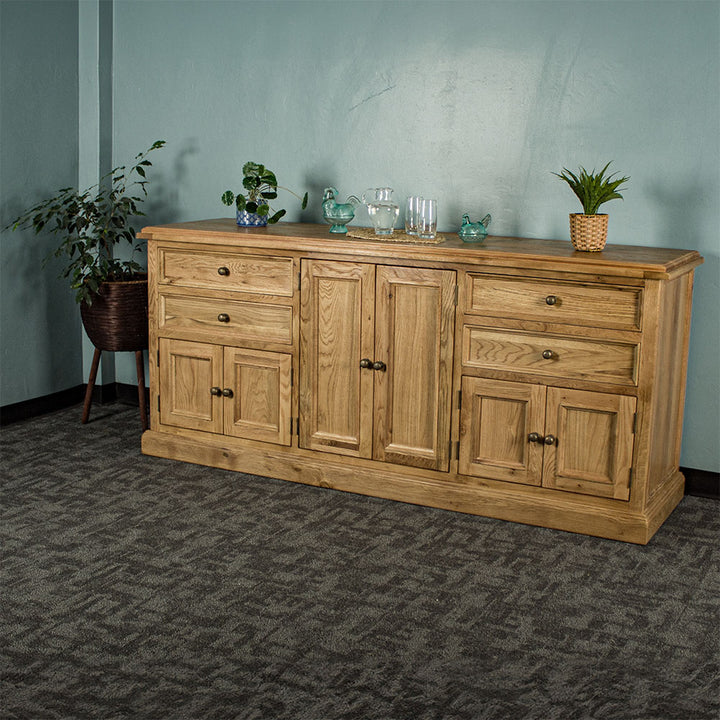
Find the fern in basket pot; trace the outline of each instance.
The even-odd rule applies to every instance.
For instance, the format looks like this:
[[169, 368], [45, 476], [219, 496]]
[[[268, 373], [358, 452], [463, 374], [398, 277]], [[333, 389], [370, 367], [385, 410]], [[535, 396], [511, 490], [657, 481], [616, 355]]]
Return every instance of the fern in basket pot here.
[[[137, 155], [131, 165], [116, 167], [100, 179], [99, 183], [83, 191], [70, 187], [62, 188], [52, 197], [31, 207], [9, 225], [13, 230], [31, 228], [38, 234], [43, 230], [60, 236], [61, 240], [53, 255], [68, 260], [61, 276], [69, 278], [80, 307], [83, 324], [92, 343], [98, 350], [117, 351], [143, 349], [147, 347], [147, 274], [133, 256], [142, 249], [130, 220], [143, 214], [139, 207], [147, 195], [146, 168], [152, 165], [147, 154], [164, 146], [165, 141], [159, 140]], [[116, 246], [129, 244], [133, 255], [130, 260], [120, 260], [113, 255]]]
[[594, 170], [589, 173], [581, 166], [578, 175], [564, 167], [562, 173], [552, 173], [567, 183], [581, 202], [583, 213], [573, 213], [569, 214], [571, 242], [577, 251], [600, 251], [604, 248], [607, 238], [608, 215], [598, 213], [600, 206], [613, 199], [623, 199], [618, 189], [631, 178], [625, 176], [615, 180], [617, 173], [605, 176], [610, 163], [605, 166], [598, 174]]

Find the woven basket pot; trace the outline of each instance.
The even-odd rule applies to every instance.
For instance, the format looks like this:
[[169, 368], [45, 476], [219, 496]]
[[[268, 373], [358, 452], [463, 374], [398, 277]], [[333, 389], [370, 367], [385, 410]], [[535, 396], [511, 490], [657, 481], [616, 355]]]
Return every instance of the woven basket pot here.
[[594, 252], [601, 251], [605, 246], [607, 238], [608, 214], [603, 214], [587, 215], [579, 213], [569, 214], [570, 226], [570, 235], [572, 244], [576, 250]]
[[136, 351], [148, 348], [148, 286], [147, 275], [143, 274], [134, 280], [107, 282], [102, 284], [91, 305], [82, 302], [80, 307], [83, 324], [90, 340], [97, 349], [104, 351]]

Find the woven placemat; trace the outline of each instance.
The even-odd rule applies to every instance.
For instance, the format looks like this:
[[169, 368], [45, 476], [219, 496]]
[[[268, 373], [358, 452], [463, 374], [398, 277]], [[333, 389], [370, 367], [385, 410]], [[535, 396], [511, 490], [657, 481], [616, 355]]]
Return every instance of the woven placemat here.
[[349, 228], [346, 236], [368, 240], [376, 240], [386, 242], [393, 242], [415, 244], [439, 244], [443, 242], [447, 239], [443, 234], [437, 233], [435, 238], [429, 239], [420, 238], [416, 236], [407, 234], [404, 230], [394, 230], [391, 235], [377, 235], [373, 228], [364, 228]]

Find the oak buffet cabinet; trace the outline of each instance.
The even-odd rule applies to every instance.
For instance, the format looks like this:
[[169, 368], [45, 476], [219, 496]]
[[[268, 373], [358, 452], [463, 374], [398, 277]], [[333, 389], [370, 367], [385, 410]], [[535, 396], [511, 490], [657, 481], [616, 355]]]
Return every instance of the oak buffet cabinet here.
[[679, 460], [694, 267], [703, 261], [695, 251], [610, 245], [601, 253], [574, 252], [569, 242], [490, 237], [482, 244], [463, 244], [456, 235], [436, 246], [332, 237], [325, 226], [283, 223], [260, 229], [239, 228], [231, 218], [144, 228], [140, 236], [148, 240], [150, 345], [151, 427], [141, 439], [144, 453], [253, 474], [631, 542], [646, 543], [682, 498], [684, 486]]

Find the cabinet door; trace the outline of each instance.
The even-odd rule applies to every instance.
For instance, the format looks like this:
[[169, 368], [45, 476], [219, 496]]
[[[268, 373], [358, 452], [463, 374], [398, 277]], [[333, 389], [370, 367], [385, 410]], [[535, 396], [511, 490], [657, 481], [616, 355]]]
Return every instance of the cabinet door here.
[[224, 430], [226, 435], [286, 445], [290, 445], [291, 381], [292, 357], [286, 354], [234, 348], [224, 348], [224, 388], [231, 390], [232, 395], [223, 398]]
[[629, 496], [629, 486], [634, 440], [633, 430], [636, 399], [632, 397], [558, 388], [548, 388], [547, 393], [545, 432], [546, 443], [550, 435], [554, 440], [554, 444], [544, 446], [543, 486], [599, 496], [627, 500]]
[[373, 360], [375, 283], [374, 266], [343, 262], [304, 260], [302, 264], [300, 343], [301, 358], [299, 407], [301, 447], [322, 450], [369, 458], [372, 452], [373, 371], [359, 367], [362, 358]]
[[211, 394], [211, 388], [222, 386], [223, 378], [222, 370], [223, 356], [223, 348], [216, 345], [160, 338], [159, 342], [160, 360], [159, 376], [160, 380], [160, 423], [221, 434], [223, 430], [222, 397]]
[[448, 471], [449, 455], [455, 298], [455, 271], [385, 267], [377, 267], [375, 360], [385, 363], [386, 371], [373, 371], [375, 380], [374, 455], [376, 459], [419, 467]]
[[538, 385], [469, 377], [464, 377], [462, 381], [462, 399], [460, 433], [459, 472], [463, 474], [540, 486], [543, 460], [543, 444], [528, 441], [530, 433], [542, 433], [545, 408], [545, 389]]

